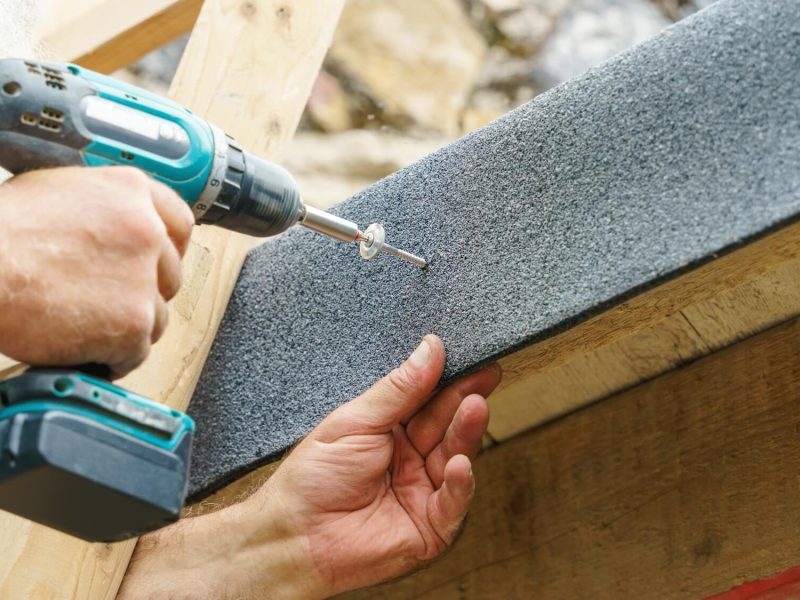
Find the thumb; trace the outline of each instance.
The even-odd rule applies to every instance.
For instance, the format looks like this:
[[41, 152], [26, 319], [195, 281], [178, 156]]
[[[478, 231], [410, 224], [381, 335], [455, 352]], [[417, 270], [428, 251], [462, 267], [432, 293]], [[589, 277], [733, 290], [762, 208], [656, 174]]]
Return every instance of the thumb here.
[[344, 435], [384, 433], [390, 432], [394, 426], [413, 415], [420, 406], [425, 403], [435, 389], [440, 379], [444, 368], [445, 352], [441, 341], [436, 335], [427, 335], [406, 361], [377, 382], [363, 394], [335, 410], [320, 424], [315, 432], [318, 437], [335, 439]]

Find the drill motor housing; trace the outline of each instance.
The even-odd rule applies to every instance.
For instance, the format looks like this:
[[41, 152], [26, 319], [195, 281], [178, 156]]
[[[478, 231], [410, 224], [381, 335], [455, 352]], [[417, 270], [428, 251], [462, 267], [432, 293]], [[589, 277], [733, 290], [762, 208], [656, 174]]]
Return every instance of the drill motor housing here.
[[294, 225], [303, 216], [303, 205], [295, 182], [285, 169], [248, 152], [220, 130], [178, 103], [76, 65], [3, 58], [0, 62], [0, 166], [15, 174], [30, 170], [63, 166], [101, 166], [124, 165], [136, 167], [175, 190], [191, 207], [199, 224], [212, 224], [258, 237], [275, 235]]

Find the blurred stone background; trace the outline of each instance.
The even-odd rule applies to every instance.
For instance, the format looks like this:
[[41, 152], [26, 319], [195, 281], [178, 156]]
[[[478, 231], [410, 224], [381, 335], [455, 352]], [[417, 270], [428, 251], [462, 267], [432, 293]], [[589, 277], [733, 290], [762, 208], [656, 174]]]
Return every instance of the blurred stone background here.
[[[715, 0], [348, 0], [333, 43], [313, 90], [294, 143], [282, 161], [297, 179], [306, 200], [313, 205], [330, 206], [446, 143], [488, 123], [544, 91], [649, 38], [671, 24], [710, 4]], [[184, 37], [153, 53], [116, 76], [165, 94], [187, 41]]]

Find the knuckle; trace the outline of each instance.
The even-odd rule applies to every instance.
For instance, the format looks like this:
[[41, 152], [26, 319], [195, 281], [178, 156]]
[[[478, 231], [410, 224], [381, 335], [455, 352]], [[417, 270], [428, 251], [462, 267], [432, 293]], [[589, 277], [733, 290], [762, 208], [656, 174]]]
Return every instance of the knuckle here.
[[391, 371], [387, 377], [387, 382], [392, 389], [399, 394], [406, 395], [413, 393], [417, 386], [417, 379], [411, 371], [403, 366], [401, 366]]
[[191, 208], [173, 188], [162, 182], [157, 180], [152, 180], [151, 185], [160, 190], [166, 200], [174, 205], [179, 206], [184, 216], [188, 219], [192, 214]]
[[144, 347], [148, 347], [150, 339], [155, 323], [155, 307], [153, 302], [139, 302], [132, 304], [121, 312], [122, 328], [125, 334], [129, 347], [133, 350], [140, 350]]
[[195, 221], [194, 220], [194, 215], [183, 200], [178, 199], [182, 206], [181, 211], [182, 216], [176, 232], [177, 240], [183, 247], [183, 251], [185, 251], [185, 247], [188, 243], [191, 236]]
[[179, 201], [182, 206], [182, 210], [184, 215], [184, 219], [183, 230], [184, 239], [188, 241], [194, 228], [195, 220], [194, 214], [187, 204], [179, 197]]
[[179, 291], [182, 285], [183, 276], [182, 269], [179, 263], [173, 272], [166, 276], [165, 277], [162, 286], [163, 294], [166, 300], [172, 299]]
[[115, 346], [113, 363], [117, 364], [117, 370], [122, 374], [134, 369], [146, 359], [149, 353], [151, 345], [150, 332], [152, 324], [148, 327], [147, 319], [142, 317], [136, 317], [137, 311], [126, 310], [127, 318], [120, 317], [124, 322], [120, 326]]
[[174, 210], [171, 211], [174, 216], [171, 227], [177, 242], [184, 246], [187, 243], [193, 229], [195, 222], [194, 214], [189, 206], [177, 193], [167, 186], [159, 182], [155, 182], [164, 192], [163, 197], [172, 205]]
[[132, 208], [118, 215], [117, 224], [118, 235], [128, 243], [145, 250], [160, 247], [164, 229], [163, 223], [156, 219], [152, 211], [145, 208]]
[[158, 341], [166, 330], [169, 320], [169, 316], [168, 311], [164, 310], [160, 318], [156, 320], [151, 333], [151, 343], [154, 343]]
[[175, 273], [173, 278], [174, 288], [174, 292], [176, 295], [182, 286], [184, 277], [182, 263], [178, 261]]
[[148, 185], [148, 176], [138, 168], [127, 166], [109, 167], [107, 174], [116, 183], [135, 190], [140, 190]]

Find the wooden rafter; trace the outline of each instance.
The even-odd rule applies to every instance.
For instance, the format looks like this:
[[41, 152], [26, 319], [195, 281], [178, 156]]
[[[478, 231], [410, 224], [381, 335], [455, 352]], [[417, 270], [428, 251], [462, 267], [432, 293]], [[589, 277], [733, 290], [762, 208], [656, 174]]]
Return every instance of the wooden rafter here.
[[[800, 462], [797, 410], [800, 392], [800, 320], [793, 319], [723, 350], [497, 446], [479, 458], [474, 466], [479, 488], [463, 534], [454, 549], [429, 568], [382, 587], [346, 596], [347, 600], [448, 600], [593, 598], [599, 600], [626, 598], [706, 598], [746, 582], [773, 578], [777, 574], [800, 571], [800, 487], [797, 482], [797, 466]], [[727, 598], [795, 598], [800, 585], [761, 594], [730, 594]]]
[[502, 441], [542, 423], [694, 360], [792, 317], [800, 314], [800, 287], [796, 283], [800, 274], [800, 226], [794, 225], [778, 231], [618, 305], [560, 334], [511, 354], [500, 361], [504, 371], [503, 383], [490, 400], [492, 415], [489, 432], [496, 441]]
[[45, 53], [57, 59], [76, 63], [99, 72], [110, 73], [131, 63], [192, 29], [202, 5], [202, 0], [140, 0], [133, 2], [120, 2], [116, 0], [83, 0], [76, 2], [56, 2], [38, 32], [38, 41]]

